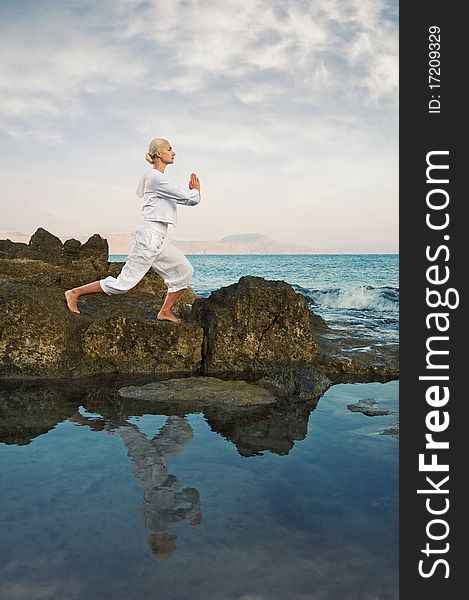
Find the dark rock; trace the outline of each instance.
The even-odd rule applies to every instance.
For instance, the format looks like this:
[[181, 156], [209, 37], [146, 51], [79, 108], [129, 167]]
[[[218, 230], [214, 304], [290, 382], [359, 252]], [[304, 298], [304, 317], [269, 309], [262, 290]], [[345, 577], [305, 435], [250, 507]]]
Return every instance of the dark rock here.
[[203, 365], [205, 374], [216, 374], [224, 371], [239, 372], [250, 372], [263, 371], [271, 367], [296, 367], [310, 364], [320, 353], [313, 336], [308, 307], [303, 296], [294, 292], [290, 285], [282, 281], [268, 281], [259, 277], [246, 276], [240, 278], [238, 283], [220, 289], [214, 292], [207, 298], [197, 298], [193, 305], [190, 320], [201, 325], [204, 330]]
[[351, 357], [341, 359], [332, 359], [324, 354], [317, 366], [326, 373], [333, 383], [381, 382], [382, 383], [399, 379], [400, 370], [396, 359], [393, 356], [389, 361], [383, 360], [376, 360], [376, 354], [371, 352], [367, 355], [358, 355]]
[[372, 399], [363, 399], [358, 402], [354, 404], [348, 404], [347, 407], [351, 412], [360, 412], [367, 416], [383, 416], [392, 414], [392, 412], [375, 406], [377, 403], [377, 401]]
[[120, 273], [123, 263], [108, 263], [108, 242], [95, 234], [84, 245], [72, 239], [62, 244], [60, 239], [41, 228], [32, 236], [29, 244], [16, 244], [8, 240], [0, 241], [0, 351], [0, 376], [79, 377], [96, 373], [203, 374], [255, 381], [278, 397], [290, 400], [315, 398], [335, 381], [385, 381], [396, 376], [395, 364], [383, 355], [351, 357], [344, 355], [343, 346], [352, 345], [352, 338], [341, 332], [332, 332], [323, 319], [310, 313], [305, 298], [284, 281], [268, 281], [260, 277], [244, 276], [238, 283], [219, 289], [206, 298], [197, 298], [191, 290], [185, 290], [174, 309], [187, 321], [180, 324], [156, 321], [156, 315], [167, 292], [163, 280], [151, 270], [134, 289], [123, 295], [109, 297], [103, 294], [86, 295], [79, 300], [80, 315], [73, 314], [66, 308], [64, 290]]
[[28, 244], [17, 242], [13, 242], [8, 239], [0, 240], [0, 259], [15, 258], [27, 258], [30, 249]]
[[320, 369], [330, 378], [333, 383], [348, 383], [377, 381], [382, 382], [399, 379], [399, 359], [397, 346], [382, 345], [374, 344], [352, 333], [346, 328], [332, 328], [321, 318], [314, 314], [313, 318], [315, 338], [321, 351], [316, 366]]
[[104, 319], [99, 319], [91, 323], [82, 336], [81, 347], [83, 363], [89, 365], [87, 372], [162, 373], [172, 373], [177, 372], [196, 373], [200, 368], [203, 334], [201, 328], [194, 324], [184, 323], [177, 325], [168, 322], [150, 321], [124, 315], [117, 315]]
[[60, 286], [64, 270], [60, 266], [39, 260], [35, 260], [28, 258], [21, 258], [11, 259], [0, 259], [0, 284], [21, 284], [31, 286], [43, 287]]
[[197, 373], [200, 367], [203, 330], [195, 324], [182, 323], [178, 325], [156, 320], [157, 307], [151, 304], [152, 297], [144, 296], [143, 306], [136, 302], [137, 298], [109, 298], [103, 295], [87, 297], [86, 306], [95, 308], [75, 316], [66, 307], [62, 290], [52, 287], [44, 288], [15, 284], [7, 284], [0, 287], [0, 374], [4, 376], [19, 376], [23, 375], [44, 377], [79, 376], [96, 373], [116, 372], [137, 373]]
[[385, 435], [395, 437], [399, 437], [399, 423], [396, 423], [396, 424], [383, 430], [379, 431], [380, 436], [381, 435]]
[[65, 254], [70, 260], [74, 260], [78, 259], [80, 249], [82, 245], [80, 241], [72, 238], [65, 241], [64, 244], [64, 250]]
[[270, 390], [276, 395], [285, 399], [293, 397], [302, 400], [310, 400], [314, 398], [318, 398], [333, 384], [323, 373], [314, 367], [306, 366], [293, 369], [293, 368], [282, 370], [271, 370], [261, 378], [255, 381], [257, 384]]
[[[74, 315], [67, 309], [64, 297], [64, 290], [106, 277], [112, 271], [116, 276], [122, 265], [109, 265], [107, 242], [97, 235], [93, 236], [83, 245], [76, 240], [67, 240], [64, 244], [55, 236], [39, 228], [28, 245], [11, 243], [8, 239], [0, 248], [9, 256], [0, 260], [0, 376], [33, 376], [37, 377], [82, 376], [99, 372], [158, 373], [197, 373], [200, 367], [203, 332], [197, 325], [185, 323], [178, 325], [156, 321], [156, 315], [166, 293], [166, 286], [159, 276], [151, 271], [130, 293], [116, 297], [108, 297], [103, 294], [87, 295], [78, 301], [82, 315]], [[187, 289], [179, 299], [175, 310], [185, 313], [196, 295]]]
[[102, 238], [99, 234], [94, 234], [81, 246], [80, 251], [82, 257], [91, 257], [93, 258], [100, 257], [104, 252], [106, 256], [106, 263], [108, 256], [108, 244], [106, 240]]
[[63, 357], [67, 350], [67, 320], [62, 315], [58, 318], [56, 303], [52, 302], [50, 294], [36, 292], [35, 287], [8, 284], [0, 286], [0, 355], [1, 375], [33, 375], [60, 376], [63, 366]]
[[60, 239], [42, 228], [39, 228], [32, 236], [29, 243], [29, 247], [33, 257], [36, 257], [47, 262], [59, 262], [63, 256], [63, 245]]
[[42, 228], [38, 228], [31, 238], [28, 244], [11, 242], [10, 240], [0, 240], [0, 258], [7, 259], [29, 259], [46, 263], [71, 267], [76, 271], [88, 270], [91, 265], [95, 272], [101, 272], [107, 270], [108, 260], [108, 242], [96, 233], [83, 245], [77, 240], [71, 239], [62, 244], [60, 239]]

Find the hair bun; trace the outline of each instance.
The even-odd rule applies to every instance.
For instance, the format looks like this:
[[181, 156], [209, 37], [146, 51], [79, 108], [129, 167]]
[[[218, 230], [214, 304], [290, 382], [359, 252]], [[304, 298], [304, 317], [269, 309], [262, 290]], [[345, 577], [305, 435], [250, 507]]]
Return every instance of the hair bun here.
[[163, 138], [153, 138], [148, 145], [146, 154], [145, 155], [145, 160], [151, 164], [152, 164], [157, 154], [158, 150], [159, 150], [169, 143], [168, 141]]

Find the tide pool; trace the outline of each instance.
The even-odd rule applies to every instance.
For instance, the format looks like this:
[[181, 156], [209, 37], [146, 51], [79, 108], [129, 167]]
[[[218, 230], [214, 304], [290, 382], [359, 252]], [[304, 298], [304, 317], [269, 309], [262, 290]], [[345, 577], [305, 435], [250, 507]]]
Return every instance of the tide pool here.
[[[342, 384], [331, 387], [315, 406], [302, 402], [259, 414], [168, 412], [163, 414], [115, 402], [112, 384], [96, 386], [88, 391], [68, 383], [35, 385], [24, 383], [5, 386], [0, 398], [2, 413], [9, 416], [0, 426], [1, 530], [0, 598], [5, 599], [101, 599], [222, 600], [391, 599], [398, 598], [398, 439], [378, 433], [398, 422], [398, 383]], [[373, 399], [392, 414], [373, 417], [351, 412], [346, 406], [361, 399]]]

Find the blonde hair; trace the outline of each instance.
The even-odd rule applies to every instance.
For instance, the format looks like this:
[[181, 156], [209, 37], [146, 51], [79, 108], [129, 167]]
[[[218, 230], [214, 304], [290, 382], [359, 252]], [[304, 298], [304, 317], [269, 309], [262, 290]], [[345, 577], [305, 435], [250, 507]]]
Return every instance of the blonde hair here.
[[160, 138], [153, 138], [148, 145], [147, 150], [145, 156], [145, 160], [152, 165], [158, 151], [163, 146], [170, 143], [166, 139]]

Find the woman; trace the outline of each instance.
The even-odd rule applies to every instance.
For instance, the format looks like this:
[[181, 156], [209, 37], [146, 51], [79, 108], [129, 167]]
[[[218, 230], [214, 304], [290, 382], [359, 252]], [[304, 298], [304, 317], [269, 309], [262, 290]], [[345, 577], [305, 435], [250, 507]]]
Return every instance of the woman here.
[[165, 167], [174, 162], [175, 153], [166, 139], [155, 138], [149, 144], [145, 158], [154, 168], [144, 175], [138, 184], [137, 196], [143, 200], [142, 216], [143, 220], [132, 235], [129, 255], [118, 277], [110, 277], [66, 291], [65, 296], [68, 308], [73, 312], [79, 314], [77, 302], [81, 295], [102, 292], [109, 295], [123, 293], [134, 287], [144, 276], [151, 267], [164, 279], [168, 289], [163, 305], [157, 315], [158, 320], [171, 321], [177, 323], [181, 321], [172, 311], [174, 304], [192, 278], [193, 268], [182, 252], [167, 239], [168, 224], [177, 225], [177, 203], [192, 206], [200, 203], [200, 181], [194, 172], [190, 177], [188, 188], [179, 188], [170, 183], [164, 176]]

